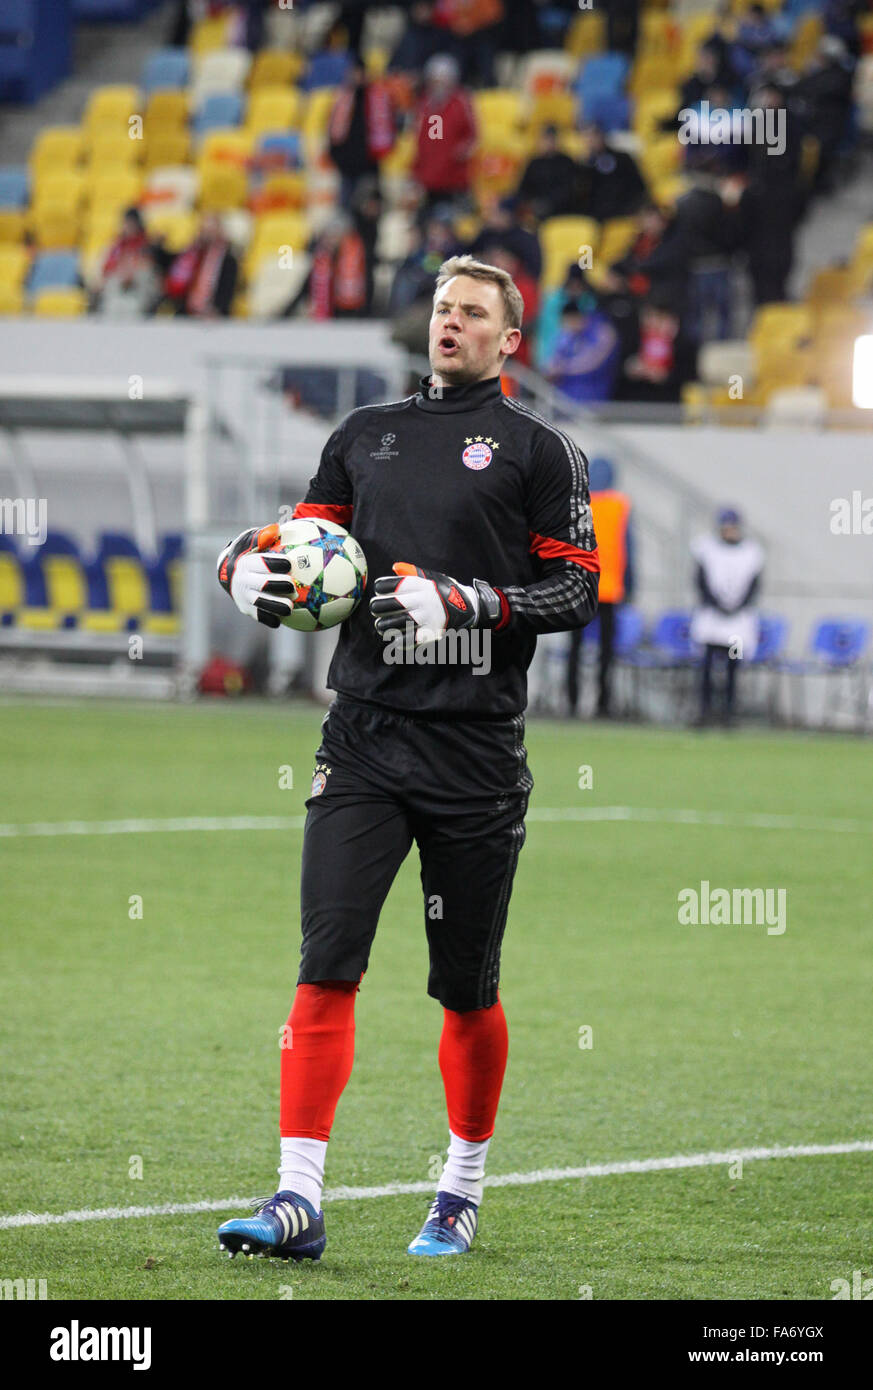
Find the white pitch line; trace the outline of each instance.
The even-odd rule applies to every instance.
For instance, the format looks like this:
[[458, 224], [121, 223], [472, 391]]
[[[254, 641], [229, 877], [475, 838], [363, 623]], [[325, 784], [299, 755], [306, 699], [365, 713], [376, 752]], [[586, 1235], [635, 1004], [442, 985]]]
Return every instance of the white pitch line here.
[[[485, 1177], [484, 1186], [498, 1188], [586, 1178], [729, 1165], [741, 1160], [745, 1162], [786, 1158], [873, 1153], [873, 1139], [830, 1144], [761, 1147], [584, 1165], [580, 1167], [545, 1169]], [[184, 1203], [74, 1210], [59, 1214], [28, 1212], [0, 1217], [0, 1230], [35, 1226], [72, 1224], [86, 1222], [252, 1209], [251, 1199], [231, 1197]], [[432, 1194], [435, 1185], [431, 1180], [366, 1187], [343, 1186], [326, 1190], [323, 1199], [326, 1203], [353, 1200], [366, 1200], [399, 1195]]]
[[[831, 818], [772, 813], [704, 811], [674, 808], [645, 808], [626, 806], [531, 808], [525, 818], [530, 822], [638, 822], [748, 829], [873, 834], [873, 822], [850, 818]], [[0, 824], [0, 838], [11, 838], [168, 833], [289, 831], [303, 829], [305, 815], [289, 816], [267, 816], [142, 818], [102, 821], [77, 821]]]

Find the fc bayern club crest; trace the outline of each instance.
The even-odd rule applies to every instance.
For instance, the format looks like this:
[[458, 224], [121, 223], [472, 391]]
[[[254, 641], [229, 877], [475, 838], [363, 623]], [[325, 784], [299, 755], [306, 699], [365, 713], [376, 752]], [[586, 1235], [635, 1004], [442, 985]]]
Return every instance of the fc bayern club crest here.
[[481, 470], [487, 467], [493, 459], [492, 449], [489, 443], [476, 441], [467, 445], [462, 454], [462, 461], [465, 467], [475, 471]]
[[313, 777], [311, 787], [311, 795], [316, 796], [321, 794], [325, 788], [327, 780], [325, 773], [322, 771], [317, 771]]

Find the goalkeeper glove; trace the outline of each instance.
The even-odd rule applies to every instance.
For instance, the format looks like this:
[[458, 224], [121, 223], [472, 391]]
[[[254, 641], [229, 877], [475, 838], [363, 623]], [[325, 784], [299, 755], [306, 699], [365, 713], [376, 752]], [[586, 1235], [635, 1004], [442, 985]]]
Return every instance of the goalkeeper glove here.
[[218, 578], [221, 585], [230, 595], [241, 612], [272, 628], [278, 628], [281, 619], [291, 614], [296, 596], [296, 586], [290, 576], [291, 565], [286, 556], [269, 550], [279, 538], [279, 526], [274, 524], [263, 528], [252, 528], [243, 532], [222, 551], [218, 561]]
[[474, 628], [493, 628], [500, 622], [502, 611], [501, 596], [484, 581], [475, 578], [472, 585], [464, 585], [444, 573], [422, 569], [410, 564], [398, 562], [393, 565], [394, 575], [378, 577], [373, 584], [374, 594], [369, 604], [376, 630], [381, 636], [411, 620], [415, 626], [415, 642], [419, 644], [441, 639], [449, 629]]

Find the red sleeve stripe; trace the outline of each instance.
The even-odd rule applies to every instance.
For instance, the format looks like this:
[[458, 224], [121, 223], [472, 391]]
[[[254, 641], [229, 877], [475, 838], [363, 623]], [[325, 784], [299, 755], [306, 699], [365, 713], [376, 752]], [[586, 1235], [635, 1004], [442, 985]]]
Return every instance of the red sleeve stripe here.
[[323, 503], [308, 503], [302, 502], [297, 504], [294, 510], [292, 519], [311, 518], [328, 520], [347, 528], [351, 521], [353, 509], [352, 504], [342, 505], [335, 505]]
[[569, 543], [544, 537], [534, 532], [529, 532], [530, 550], [542, 558], [560, 558], [569, 560], [594, 573], [600, 573], [600, 562], [597, 548], [587, 551]]
[[499, 598], [501, 610], [499, 619], [495, 627], [496, 632], [501, 630], [508, 624], [511, 614], [511, 610], [509, 602], [501, 589], [494, 589]]

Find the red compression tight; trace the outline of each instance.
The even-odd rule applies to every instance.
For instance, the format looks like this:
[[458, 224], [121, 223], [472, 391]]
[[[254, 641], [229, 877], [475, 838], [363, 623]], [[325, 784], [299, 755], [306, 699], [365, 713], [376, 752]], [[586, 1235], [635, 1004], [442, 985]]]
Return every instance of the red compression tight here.
[[445, 1090], [450, 1130], [459, 1137], [472, 1142], [483, 1141], [493, 1134], [508, 1052], [508, 1030], [500, 999], [488, 1008], [460, 1013], [446, 1009], [439, 1049], [439, 1063]]
[[358, 981], [337, 980], [298, 985], [288, 1020], [281, 1056], [280, 1111], [280, 1133], [282, 1137], [303, 1137], [328, 1141], [338, 1101], [351, 1075], [354, 1056], [354, 1007]]

